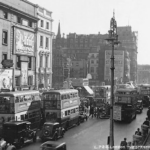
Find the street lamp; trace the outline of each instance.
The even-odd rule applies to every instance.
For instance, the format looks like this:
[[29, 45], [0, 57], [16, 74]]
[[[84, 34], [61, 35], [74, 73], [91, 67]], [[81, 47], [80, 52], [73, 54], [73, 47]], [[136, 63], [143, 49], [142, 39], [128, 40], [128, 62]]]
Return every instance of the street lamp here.
[[109, 33], [109, 38], [107, 39], [106, 40], [111, 43], [112, 47], [111, 60], [111, 69], [110, 67], [111, 71], [111, 96], [110, 107], [111, 105], [110, 110], [110, 130], [109, 145], [109, 150], [114, 150], [114, 127], [113, 116], [113, 112], [114, 96], [114, 68], [115, 70], [114, 63], [114, 46], [119, 44], [117, 32], [117, 23], [115, 19], [114, 13], [113, 12], [113, 17], [111, 18], [110, 25], [110, 30], [108, 31]]

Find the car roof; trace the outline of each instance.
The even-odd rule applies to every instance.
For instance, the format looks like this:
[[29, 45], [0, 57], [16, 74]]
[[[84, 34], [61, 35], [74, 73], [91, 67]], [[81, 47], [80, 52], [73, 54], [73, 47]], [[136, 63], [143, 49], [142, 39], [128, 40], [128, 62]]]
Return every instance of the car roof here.
[[57, 148], [63, 145], [67, 145], [66, 144], [65, 142], [60, 143], [62, 142], [58, 142], [48, 141], [46, 142], [40, 145], [42, 146], [39, 147], [47, 147], [47, 146], [51, 148]]
[[26, 121], [11, 121], [9, 122], [5, 122], [4, 125], [10, 125], [15, 126], [23, 124], [32, 124], [30, 122]]
[[56, 122], [46, 122], [43, 124], [50, 125], [58, 125], [60, 123]]

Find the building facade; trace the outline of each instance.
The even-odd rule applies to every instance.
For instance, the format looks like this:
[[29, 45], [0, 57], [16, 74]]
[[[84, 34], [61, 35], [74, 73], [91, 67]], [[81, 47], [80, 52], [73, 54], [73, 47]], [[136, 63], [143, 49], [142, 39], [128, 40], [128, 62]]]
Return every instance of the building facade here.
[[37, 34], [37, 45], [36, 62], [36, 69], [37, 77], [36, 81], [38, 86], [38, 90], [39, 89], [45, 88], [43, 89], [51, 88], [52, 86], [52, 36], [53, 38], [52, 25], [53, 20], [52, 17], [52, 12], [49, 11], [39, 6], [38, 5], [36, 10], [37, 12], [37, 16], [39, 20], [38, 19]]
[[38, 19], [35, 12], [36, 12], [36, 5], [33, 4], [25, 0], [17, 0], [13, 1], [9, 0], [0, 0], [0, 34], [3, 36], [0, 36], [0, 62], [4, 60], [9, 60], [13, 61], [13, 65], [14, 66], [9, 69], [4, 69], [2, 65], [0, 64], [0, 68], [2, 68], [1, 72], [7, 71], [11, 71], [9, 72], [10, 76], [9, 77], [6, 75], [5, 79], [7, 79], [7, 83], [11, 86], [10, 90], [34, 89], [36, 85], [35, 78], [36, 80], [36, 70], [35, 72], [36, 66], [36, 54], [35, 56], [36, 48], [36, 34], [35, 30], [37, 26], [37, 23]]
[[137, 76], [137, 84], [150, 84], [150, 65], [138, 65]]

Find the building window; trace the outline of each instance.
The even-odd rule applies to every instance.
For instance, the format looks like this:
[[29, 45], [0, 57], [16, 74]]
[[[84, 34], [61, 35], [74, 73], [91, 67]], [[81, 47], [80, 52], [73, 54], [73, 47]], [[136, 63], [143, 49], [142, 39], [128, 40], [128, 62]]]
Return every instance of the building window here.
[[91, 73], [95, 72], [94, 71], [94, 67], [91, 67]]
[[42, 19], [41, 21], [41, 27], [45, 26], [44, 25], [44, 21]]
[[43, 55], [40, 55], [40, 67], [43, 67]]
[[49, 38], [46, 37], [46, 48], [49, 48]]
[[28, 24], [29, 27], [32, 27], [32, 21], [29, 21]]
[[94, 64], [94, 60], [91, 60], [91, 64]]
[[17, 17], [17, 22], [21, 24], [21, 17]]
[[2, 39], [3, 41], [2, 40], [3, 45], [7, 45], [8, 43], [8, 31], [4, 30], [3, 31]]
[[27, 26], [28, 26], [28, 21], [24, 19], [22, 19], [22, 25]]
[[40, 36], [40, 47], [43, 47], [43, 36]]
[[17, 76], [15, 78], [15, 84], [16, 86], [20, 86], [20, 78], [21, 77]]
[[21, 68], [21, 65], [20, 56], [17, 56], [16, 54], [16, 68], [19, 69]]
[[3, 12], [4, 18], [7, 19], [8, 19], [8, 13], [7, 12]]
[[49, 22], [47, 22], [46, 25], [46, 29], [49, 29]]
[[46, 59], [45, 61], [46, 65], [45, 63], [45, 68], [48, 68], [48, 60], [49, 56], [46, 56], [45, 60]]
[[28, 76], [28, 85], [33, 85], [33, 76]]
[[7, 60], [7, 54], [2, 54], [2, 60]]
[[30, 69], [31, 71], [32, 67], [32, 57], [28, 57], [29, 61], [28, 62], [28, 69]]
[[51, 12], [47, 11], [46, 12], [46, 16], [47, 14], [50, 18], [51, 15]]

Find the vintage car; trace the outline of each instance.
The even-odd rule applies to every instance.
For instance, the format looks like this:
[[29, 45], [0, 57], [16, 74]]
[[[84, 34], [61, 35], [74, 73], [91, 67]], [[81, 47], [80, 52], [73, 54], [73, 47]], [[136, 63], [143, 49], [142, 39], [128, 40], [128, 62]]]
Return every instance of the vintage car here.
[[30, 125], [31, 123], [27, 121], [10, 121], [12, 122], [7, 122], [3, 124], [3, 136], [6, 141], [11, 144], [12, 144], [17, 147], [21, 147], [26, 143], [31, 141], [36, 142], [37, 135], [36, 137], [37, 131], [32, 130], [30, 129]]
[[49, 141], [46, 142], [42, 144], [41, 144], [40, 148], [42, 149], [40, 150], [67, 150], [66, 143], [65, 142], [61, 143]]
[[58, 122], [53, 122], [55, 123], [51, 122], [45, 122], [43, 126], [42, 131], [40, 137], [42, 141], [49, 140], [54, 140], [55, 141], [59, 138], [63, 137], [65, 132], [65, 129], [63, 127], [62, 128]]
[[143, 104], [142, 100], [138, 100], [137, 103], [136, 107], [137, 106], [136, 112], [137, 110], [137, 113], [142, 113], [143, 108]]

